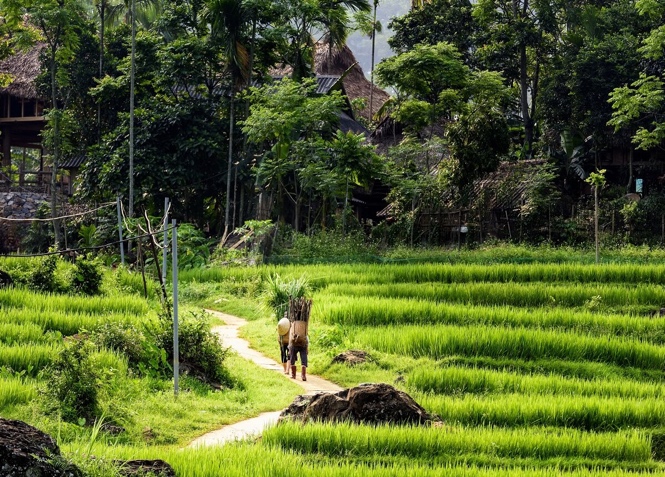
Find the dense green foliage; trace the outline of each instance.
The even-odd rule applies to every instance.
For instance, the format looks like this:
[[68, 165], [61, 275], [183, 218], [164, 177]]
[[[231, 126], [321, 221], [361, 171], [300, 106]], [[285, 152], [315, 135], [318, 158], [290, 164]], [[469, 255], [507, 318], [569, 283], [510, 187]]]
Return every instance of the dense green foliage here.
[[[600, 191], [600, 240], [609, 243], [662, 243], [662, 164], [658, 149], [661, 139], [662, 82], [658, 3], [615, 0], [603, 5], [517, 2], [510, 6], [493, 0], [470, 3], [441, 0], [413, 2], [407, 14], [381, 20], [391, 28], [393, 56], [382, 59], [370, 74], [371, 80], [395, 94], [385, 105], [373, 105], [372, 118], [362, 118], [370, 130], [379, 125], [373, 146], [364, 140], [360, 125], [350, 126], [354, 107], [369, 102], [363, 85], [349, 75], [335, 84], [312, 79], [338, 67], [335, 56], [355, 29], [377, 40], [372, 10], [405, 13], [392, 2], [293, 0], [139, 2], [132, 119], [129, 104], [132, 43], [128, 7], [117, 2], [2, 0], [0, 7], [8, 34], [0, 57], [39, 40], [46, 44], [37, 88], [47, 100], [46, 165], [58, 169], [60, 162], [75, 155], [86, 155], [76, 199], [89, 204], [121, 197], [126, 203], [131, 154], [136, 208], [157, 216], [166, 196], [171, 199], [173, 217], [225, 238], [249, 219], [289, 223], [295, 233], [360, 229], [383, 245], [482, 241], [490, 234], [522, 241], [576, 244], [587, 242], [593, 229], [586, 177], [596, 169], [607, 168], [608, 188]], [[41, 249], [79, 238], [61, 223], [53, 227], [34, 227], [25, 245]], [[462, 208], [467, 235], [462, 239], [447, 213]], [[391, 188], [381, 206], [363, 200], [367, 193], [380, 202], [386, 196], [377, 185]], [[635, 192], [643, 198], [631, 203], [624, 195]], [[134, 125], [133, 144], [128, 145], [130, 122]], [[21, 24], [26, 15], [35, 19], [31, 24]], [[354, 105], [343, 96], [342, 82]], [[53, 215], [57, 199], [52, 197], [50, 208]], [[390, 203], [382, 216], [375, 213]]]

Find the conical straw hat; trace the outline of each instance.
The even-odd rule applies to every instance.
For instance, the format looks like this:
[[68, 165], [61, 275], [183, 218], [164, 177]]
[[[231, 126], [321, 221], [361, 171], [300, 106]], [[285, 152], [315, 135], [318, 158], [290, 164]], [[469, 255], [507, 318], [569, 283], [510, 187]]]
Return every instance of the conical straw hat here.
[[290, 321], [286, 318], [282, 318], [278, 323], [277, 327], [279, 335], [284, 335], [288, 333], [290, 328]]

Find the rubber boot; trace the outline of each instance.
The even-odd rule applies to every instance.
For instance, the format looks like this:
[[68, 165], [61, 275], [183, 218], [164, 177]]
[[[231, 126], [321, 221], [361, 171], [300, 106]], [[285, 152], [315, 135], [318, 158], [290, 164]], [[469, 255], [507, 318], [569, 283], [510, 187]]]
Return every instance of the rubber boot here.
[[292, 379], [296, 379], [296, 367], [297, 366], [293, 365], [291, 367], [291, 377]]
[[302, 365], [301, 372], [302, 381], [306, 381], [307, 380], [306, 375], [306, 367]]

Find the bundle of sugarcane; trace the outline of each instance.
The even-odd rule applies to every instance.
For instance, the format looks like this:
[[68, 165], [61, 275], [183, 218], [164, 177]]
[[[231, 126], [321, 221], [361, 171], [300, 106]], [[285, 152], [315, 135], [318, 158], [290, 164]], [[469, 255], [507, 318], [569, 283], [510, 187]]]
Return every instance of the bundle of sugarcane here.
[[295, 298], [290, 298], [289, 300], [288, 317], [291, 322], [298, 321], [303, 321], [308, 322], [310, 315], [312, 300], [302, 297], [297, 297]]

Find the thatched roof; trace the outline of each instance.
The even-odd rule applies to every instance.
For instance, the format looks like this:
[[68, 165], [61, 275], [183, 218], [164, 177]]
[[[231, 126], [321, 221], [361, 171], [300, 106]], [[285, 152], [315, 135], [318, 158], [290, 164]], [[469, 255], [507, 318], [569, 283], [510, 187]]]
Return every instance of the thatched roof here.
[[0, 73], [12, 75], [13, 81], [7, 88], [0, 88], [0, 93], [7, 93], [14, 96], [27, 99], [37, 99], [37, 92], [35, 82], [41, 71], [41, 66], [39, 57], [44, 45], [38, 45], [25, 52], [19, 52], [9, 57], [0, 63]]
[[[350, 101], [363, 97], [367, 103], [367, 107], [358, 113], [369, 121], [369, 103], [371, 84], [364, 74], [358, 62], [350, 49], [346, 45], [341, 49], [332, 48], [332, 57], [329, 62], [329, 52], [327, 43], [317, 42], [314, 59], [315, 73], [319, 75], [326, 75], [341, 76], [350, 68], [349, 73], [342, 80], [345, 92]], [[388, 93], [374, 85], [372, 110], [375, 114], [389, 97]], [[290, 75], [292, 70], [290, 66], [271, 70], [271, 75]]]

